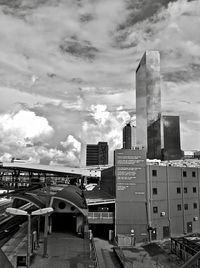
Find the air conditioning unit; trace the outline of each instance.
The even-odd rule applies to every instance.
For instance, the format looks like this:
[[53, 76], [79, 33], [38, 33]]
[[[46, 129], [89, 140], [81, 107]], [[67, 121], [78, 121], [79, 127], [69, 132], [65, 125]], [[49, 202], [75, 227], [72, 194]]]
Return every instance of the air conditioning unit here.
[[198, 217], [196, 215], [193, 219], [193, 221], [198, 221]]
[[162, 217], [163, 217], [167, 214], [165, 212], [161, 212], [160, 215]]

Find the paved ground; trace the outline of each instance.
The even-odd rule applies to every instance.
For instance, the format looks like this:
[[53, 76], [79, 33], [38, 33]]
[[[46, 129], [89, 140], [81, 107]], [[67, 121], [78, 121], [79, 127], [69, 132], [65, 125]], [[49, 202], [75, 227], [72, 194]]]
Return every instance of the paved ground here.
[[155, 268], [180, 268], [183, 264], [183, 263], [178, 257], [173, 254], [171, 254], [169, 248], [165, 247], [165, 245], [159, 245], [154, 243], [143, 246], [139, 246], [132, 248], [122, 248], [123, 253], [125, 262], [125, 268], [131, 268], [135, 267], [140, 268], [150, 268], [148, 267]]
[[53, 233], [48, 236], [48, 258], [42, 258], [43, 252], [43, 244], [40, 244], [40, 247], [36, 255], [31, 264], [31, 268], [69, 268], [86, 268], [93, 267], [93, 263], [90, 258], [89, 245], [89, 241], [78, 237], [72, 234], [66, 233]]
[[96, 249], [98, 259], [100, 268], [120, 268], [121, 266], [116, 256], [113, 252], [112, 247], [113, 249], [113, 245], [109, 243], [109, 241], [101, 239], [95, 238], [94, 237], [94, 241]]

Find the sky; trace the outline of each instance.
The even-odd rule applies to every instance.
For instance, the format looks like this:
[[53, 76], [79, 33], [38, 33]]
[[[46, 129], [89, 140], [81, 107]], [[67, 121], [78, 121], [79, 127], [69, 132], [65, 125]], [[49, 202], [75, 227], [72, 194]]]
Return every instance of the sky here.
[[122, 146], [122, 129], [129, 120], [135, 123], [135, 72], [141, 58], [146, 50], [160, 50], [161, 61], [162, 114], [180, 115], [181, 139], [181, 146], [183, 150], [200, 150], [200, 36], [199, 32], [200, 22], [200, 1], [179, 0], [175, 1], [161, 0], [31, 0], [0, 0], [0, 156], [0, 161], [9, 161], [13, 157], [24, 159], [37, 163], [52, 164], [64, 164], [68, 166], [79, 166], [81, 143], [96, 143], [100, 141], [107, 141], [110, 149], [110, 161], [112, 162], [113, 150]]

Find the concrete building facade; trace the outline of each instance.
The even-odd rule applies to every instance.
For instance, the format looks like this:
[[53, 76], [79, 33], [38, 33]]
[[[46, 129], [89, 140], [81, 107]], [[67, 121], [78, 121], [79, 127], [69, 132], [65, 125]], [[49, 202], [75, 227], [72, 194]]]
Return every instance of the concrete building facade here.
[[[200, 163], [193, 165], [172, 161], [160, 161], [151, 163], [147, 162], [144, 167], [140, 166], [135, 166], [135, 164], [130, 164], [133, 159], [137, 154], [133, 152], [135, 150], [116, 150], [115, 155], [118, 159], [115, 163], [114, 169], [110, 168], [109, 179], [108, 181], [108, 172], [105, 178], [106, 170], [102, 173], [101, 183], [103, 183], [104, 190], [109, 189], [109, 194], [115, 194], [116, 201], [115, 208], [115, 236], [122, 234], [130, 234], [131, 229], [135, 230], [136, 241], [140, 242], [146, 240], [152, 240], [163, 239], [172, 236], [178, 236], [194, 232], [200, 232]], [[112, 184], [116, 186], [115, 191], [111, 191]], [[140, 160], [134, 158], [134, 162]], [[119, 156], [124, 158], [119, 160]]]
[[199, 209], [200, 195], [199, 196], [200, 183], [199, 168], [195, 167], [160, 165], [147, 165], [147, 175], [148, 177], [147, 182], [149, 194], [149, 198], [148, 198], [150, 217], [149, 225], [153, 228], [154, 232], [152, 235], [152, 239], [160, 239], [173, 236], [200, 231]]
[[116, 236], [129, 234], [133, 228], [136, 236], [141, 240], [146, 239], [147, 220], [146, 205], [146, 170], [145, 166], [146, 160], [146, 151], [142, 149], [133, 150], [125, 149], [115, 150], [114, 159], [115, 163], [114, 168], [114, 174], [116, 189], [115, 217], [115, 230]]

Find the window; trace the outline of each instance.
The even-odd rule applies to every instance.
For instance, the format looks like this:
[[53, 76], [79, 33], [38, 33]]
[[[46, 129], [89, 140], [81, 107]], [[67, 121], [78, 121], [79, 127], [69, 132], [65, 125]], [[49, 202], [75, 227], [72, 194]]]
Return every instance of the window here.
[[153, 207], [153, 213], [158, 213], [158, 207], [156, 206], [157, 207]]
[[196, 209], [197, 209], [197, 203], [193, 203], [193, 208]]
[[184, 187], [184, 193], [187, 193], [187, 187]]
[[180, 211], [181, 211], [181, 204], [178, 204], [177, 206], [177, 210]]
[[60, 201], [58, 205], [59, 209], [64, 209], [66, 207], [66, 203], [61, 201], [61, 203]]
[[193, 193], [196, 193], [196, 187], [193, 187]]
[[180, 194], [181, 192], [181, 188], [179, 187], [177, 187], [177, 194]]
[[153, 195], [157, 195], [157, 188], [153, 188]]
[[187, 210], [188, 210], [188, 204], [184, 204], [184, 209]]
[[185, 171], [183, 171], [183, 177], [187, 177], [187, 172]]
[[152, 170], [152, 176], [157, 176], [157, 170]]
[[196, 172], [194, 171], [192, 171], [192, 177], [196, 177]]

